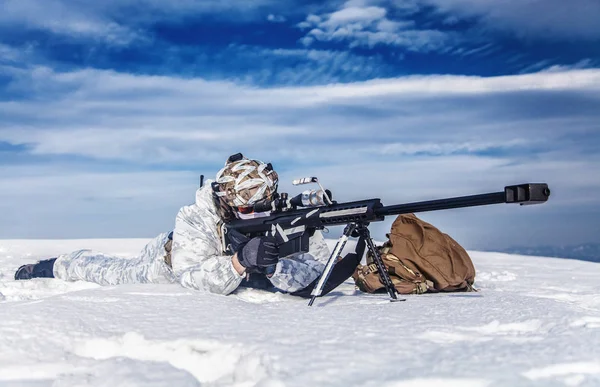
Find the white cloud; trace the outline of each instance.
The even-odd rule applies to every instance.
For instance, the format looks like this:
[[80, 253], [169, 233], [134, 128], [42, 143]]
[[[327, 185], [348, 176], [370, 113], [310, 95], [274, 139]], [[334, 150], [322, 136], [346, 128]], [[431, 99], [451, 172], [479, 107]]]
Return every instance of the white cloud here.
[[333, 27], [355, 22], [364, 22], [369, 23], [373, 21], [380, 20], [384, 18], [386, 14], [386, 10], [384, 8], [371, 6], [362, 8], [356, 7], [347, 7], [335, 12], [331, 13], [327, 21], [322, 24]]
[[[89, 236], [100, 235], [100, 225], [81, 219], [83, 213], [100, 220], [103, 228], [112, 218], [122, 236], [129, 227], [132, 236], [148, 235], [174, 216], [175, 207], [189, 201], [199, 173], [213, 174], [228, 155], [240, 151], [257, 158], [272, 161], [282, 176], [282, 188], [295, 192], [288, 181], [304, 175], [317, 175], [342, 201], [366, 197], [381, 197], [388, 204], [500, 190], [506, 184], [546, 181], [555, 192], [551, 202], [540, 209], [528, 210], [555, 214], [600, 206], [596, 193], [600, 186], [600, 159], [597, 154], [600, 88], [600, 70], [591, 69], [486, 78], [462, 76], [418, 76], [325, 86], [260, 88], [207, 80], [123, 74], [109, 71], [89, 70], [59, 73], [46, 68], [27, 69], [0, 68], [3, 77], [14, 78], [6, 90], [20, 94], [23, 98], [0, 101], [0, 141], [27, 145], [27, 165], [2, 168], [0, 174], [2, 213], [1, 230], [21, 230], [23, 235], [47, 235], [54, 221], [53, 234]], [[485, 229], [499, 241], [527, 242], [529, 211], [491, 208], [461, 213], [460, 221], [448, 212], [430, 215], [436, 224], [462, 228], [457, 236], [468, 245], [478, 241]], [[558, 239], [572, 227], [566, 224], [539, 226]], [[192, 172], [148, 172], [139, 177], [126, 170], [158, 167]], [[24, 207], [29, 215], [38, 214], [37, 226], [23, 221], [15, 228]], [[156, 201], [164, 205], [154, 223], [147, 211]], [[507, 216], [520, 217], [517, 225], [500, 229], [495, 224], [506, 223]], [[48, 204], [65, 211], [70, 207], [74, 213], [63, 219]], [[280, 55], [305, 55], [302, 51], [281, 51]], [[315, 60], [330, 53], [314, 52]], [[110, 214], [102, 217], [96, 207]], [[77, 163], [69, 163], [71, 157], [79, 157]], [[547, 234], [540, 231], [538, 239], [543, 240]], [[135, 219], [144, 219], [145, 226]]]
[[239, 62], [247, 63], [245, 74], [239, 77], [236, 81], [252, 84], [302, 85], [325, 84], [333, 82], [343, 82], [369, 79], [391, 71], [391, 66], [378, 54], [366, 56], [352, 53], [346, 50], [332, 50], [301, 48], [292, 49], [286, 48], [262, 48], [254, 46], [238, 45], [231, 45], [221, 53], [222, 57]]
[[421, 7], [420, 0], [391, 0], [390, 3], [396, 11], [401, 13], [410, 15], [420, 11]]
[[[0, 15], [0, 26], [23, 29], [40, 29], [77, 39], [92, 39], [115, 45], [127, 45], [133, 42], [148, 41], [149, 37], [141, 30], [147, 24], [166, 17], [171, 21], [175, 21], [182, 17], [187, 17], [209, 13], [222, 18], [233, 18], [240, 20], [263, 17], [258, 11], [262, 6], [269, 5], [276, 10], [279, 4], [273, 0], [232, 0], [228, 1], [212, 0], [181, 0], [177, 1], [147, 0], [104, 0], [100, 1], [58, 0], [3, 0]], [[282, 21], [282, 16], [270, 15], [273, 21]]]
[[322, 20], [321, 16], [313, 14], [309, 14], [306, 18], [306, 22], [310, 24], [317, 24], [322, 22]]
[[286, 21], [286, 19], [284, 16], [280, 15], [274, 15], [271, 13], [267, 16], [267, 20], [274, 23], [282, 23]]
[[[490, 0], [430, 0], [392, 1], [367, 0], [358, 2], [346, 2], [337, 11], [319, 15], [311, 15], [297, 26], [309, 32], [300, 42], [308, 46], [318, 41], [347, 42], [350, 47], [363, 46], [390, 45], [404, 48], [408, 50], [422, 52], [440, 51], [446, 52], [466, 41], [468, 36], [461, 38], [457, 32], [415, 26], [412, 16], [426, 6], [431, 7], [444, 18], [444, 24], [451, 26], [462, 20], [479, 21], [479, 26], [491, 30], [502, 31], [527, 40], [567, 40], [594, 41], [600, 39], [600, 29], [597, 24], [600, 19], [600, 2], [593, 0], [576, 0], [572, 3], [561, 0], [531, 0], [527, 1], [515, 0], [502, 1]], [[477, 53], [476, 48], [470, 47], [465, 50]]]
[[411, 28], [415, 25], [413, 21], [392, 21], [388, 19], [380, 19], [377, 24], [377, 31], [392, 33], [400, 29], [406, 29]]
[[450, 155], [458, 153], [470, 153], [490, 151], [496, 149], [511, 150], [515, 148], [521, 148], [526, 149], [536, 143], [536, 140], [514, 139], [513, 140], [489, 142], [482, 141], [474, 142], [431, 142], [409, 143], [390, 143], [378, 148], [374, 148], [373, 151], [387, 155], [416, 155], [420, 154], [443, 155]]
[[0, 43], [0, 64], [12, 65], [16, 65], [25, 62], [30, 59], [33, 55], [33, 46], [29, 45], [23, 46], [18, 48]]
[[554, 65], [545, 67], [540, 71], [553, 72], [562, 72], [570, 70], [578, 69], [595, 68], [598, 62], [587, 58], [576, 62], [570, 65]]
[[449, 33], [436, 30], [424, 29], [416, 29], [413, 21], [408, 19], [398, 20], [392, 20], [387, 17], [387, 9], [377, 6], [369, 6], [364, 3], [358, 3], [346, 2], [342, 8], [337, 11], [323, 15], [309, 15], [306, 20], [297, 26], [302, 29], [309, 29], [307, 35], [300, 40], [302, 44], [309, 46], [315, 41], [335, 41], [348, 42], [350, 47], [362, 46], [373, 47], [379, 45], [389, 45], [402, 47], [411, 51], [426, 52], [446, 49], [456, 38]]
[[[211, 144], [211, 149], [228, 148], [228, 144], [220, 145], [225, 138], [238, 138], [244, 133], [254, 133], [244, 140], [245, 146], [260, 146], [263, 137], [282, 140], [288, 137], [319, 136], [322, 126], [333, 120], [344, 127], [346, 135], [359, 139], [364, 137], [364, 121], [356, 123], [344, 116], [343, 109], [362, 109], [377, 122], [386, 124], [380, 129], [390, 136], [398, 125], [392, 123], [400, 118], [405, 126], [416, 128], [420, 123], [435, 122], [438, 116], [448, 124], [474, 124], [466, 119], [476, 112], [459, 104], [462, 98], [500, 98], [504, 95], [527, 96], [533, 93], [588, 92], [594, 95], [600, 92], [600, 71], [591, 69], [486, 78], [471, 76], [416, 76], [345, 84], [305, 87], [285, 87], [262, 89], [237, 85], [233, 83], [155, 76], [139, 76], [96, 70], [57, 73], [46, 68], [37, 68], [30, 72], [11, 70], [15, 80], [6, 89], [21, 92], [36, 91], [36, 99], [0, 102], [0, 110], [4, 118], [0, 133], [0, 141], [31, 144], [32, 152], [39, 154], [74, 154], [100, 158], [163, 162], [202, 158], [202, 152], [197, 152], [194, 144]], [[488, 125], [486, 136], [504, 139], [501, 145], [520, 137], [521, 129], [502, 128], [507, 119], [502, 119], [496, 127], [485, 121], [478, 121], [477, 125]], [[452, 109], [438, 113], [427, 108], [440, 102], [452, 103]], [[454, 137], [435, 129], [439, 142]], [[485, 105], [486, 114], [493, 114], [494, 109], [502, 110], [502, 106]], [[316, 61], [332, 53], [311, 52]], [[572, 126], [553, 134], [566, 134], [576, 129]], [[548, 117], [524, 117], [540, 123]], [[341, 112], [326, 114], [321, 111], [327, 107]], [[493, 143], [484, 140], [485, 147], [493, 147]], [[303, 52], [281, 52], [289, 56]], [[303, 111], [310, 112], [308, 117], [298, 113]], [[115, 133], [119, 133], [119, 141], [114, 141]], [[461, 133], [475, 133], [466, 128]], [[546, 129], [548, 124], [544, 124], [538, 130]]]
[[[145, 10], [145, 14], [148, 16], [156, 14], [168, 14], [176, 17], [187, 16], [191, 14], [224, 13], [226, 14], [215, 16], [224, 17], [233, 16], [242, 18], [253, 17], [264, 17], [264, 14], [260, 15], [260, 9], [269, 6], [270, 9], [278, 9], [278, 6], [286, 7], [276, 0], [230, 0], [226, 1], [218, 0], [181, 0], [175, 1], [153, 0], [106, 0], [96, 6], [111, 13], [117, 13], [124, 9], [128, 9], [135, 8]], [[227, 16], [226, 12], [234, 13]]]
[[46, 30], [58, 34], [68, 35], [74, 38], [92, 38], [105, 41], [112, 44], [125, 45], [140, 37], [136, 32], [113, 21], [105, 15], [96, 13], [91, 10], [76, 3], [69, 3], [62, 0], [4, 0], [0, 17], [0, 25], [23, 28], [30, 28]]
[[600, 39], [600, 30], [598, 26], [600, 18], [600, 3], [596, 0], [574, 0], [570, 1], [558, 0], [506, 0], [502, 1], [492, 0], [420, 0], [422, 4], [428, 4], [436, 6], [439, 11], [463, 17], [479, 17], [483, 25], [491, 29], [507, 31], [517, 36], [532, 39], [552, 40], [556, 39], [579, 40], [577, 39], [596, 40]]
[[276, 23], [282, 23], [286, 21], [287, 20], [284, 16], [280, 15], [269, 14], [267, 17], [267, 20]]
[[600, 91], [600, 70], [596, 69], [568, 71], [550, 73], [538, 73], [510, 76], [487, 77], [446, 75], [420, 76], [411, 76], [389, 79], [380, 79], [354, 83], [322, 86], [274, 89], [270, 92], [279, 95], [294, 95], [293, 104], [307, 104], [330, 103], [336, 100], [344, 100], [351, 103], [354, 98], [363, 104], [365, 98], [386, 97], [404, 97], [410, 99], [427, 96], [432, 98], [444, 96], [471, 94], [482, 94], [527, 91], [546, 91], [589, 90]]

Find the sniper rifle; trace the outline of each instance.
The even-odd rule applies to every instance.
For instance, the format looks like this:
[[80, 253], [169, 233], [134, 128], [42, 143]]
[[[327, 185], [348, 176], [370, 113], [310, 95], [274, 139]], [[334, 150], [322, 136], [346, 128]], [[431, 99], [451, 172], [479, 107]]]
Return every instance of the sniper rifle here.
[[308, 252], [309, 239], [316, 230], [322, 230], [327, 227], [345, 225], [343, 233], [337, 242], [320, 277], [318, 282], [312, 291], [309, 306], [321, 295], [325, 284], [346, 243], [350, 237], [363, 237], [377, 267], [381, 281], [392, 301], [397, 300], [396, 291], [386, 270], [379, 252], [371, 238], [368, 227], [371, 222], [383, 221], [388, 216], [504, 203], [526, 205], [545, 203], [551, 194], [546, 183], [530, 183], [506, 186], [503, 191], [490, 193], [384, 206], [379, 198], [340, 203], [333, 201], [331, 191], [324, 189], [315, 176], [293, 181], [294, 185], [314, 183], [319, 185], [319, 190], [307, 190], [291, 198], [287, 193], [276, 194], [273, 198], [256, 203], [253, 208], [256, 213], [271, 211], [268, 216], [249, 219], [235, 219], [223, 225], [223, 246], [226, 251], [228, 243], [227, 231], [233, 229], [249, 237], [268, 235], [275, 237], [278, 243], [281, 257], [298, 252]]

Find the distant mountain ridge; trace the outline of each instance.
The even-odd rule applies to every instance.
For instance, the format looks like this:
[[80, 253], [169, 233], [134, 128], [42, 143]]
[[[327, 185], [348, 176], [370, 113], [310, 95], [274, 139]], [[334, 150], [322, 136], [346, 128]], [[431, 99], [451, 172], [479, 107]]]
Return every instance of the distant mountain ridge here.
[[505, 253], [536, 256], [555, 257], [581, 260], [600, 263], [600, 243], [589, 243], [587, 244], [560, 246], [535, 246], [531, 247], [517, 246], [508, 248], [500, 251]]

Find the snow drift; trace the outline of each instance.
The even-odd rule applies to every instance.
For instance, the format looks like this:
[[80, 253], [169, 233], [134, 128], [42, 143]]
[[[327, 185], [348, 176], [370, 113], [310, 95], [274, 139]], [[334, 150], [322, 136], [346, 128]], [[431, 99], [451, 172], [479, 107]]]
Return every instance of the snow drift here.
[[480, 292], [406, 296], [406, 302], [390, 303], [385, 295], [359, 294], [350, 281], [309, 307], [306, 300], [282, 294], [245, 289], [229, 296], [199, 293], [174, 285], [131, 285], [102, 287], [96, 284], [45, 279], [13, 281], [13, 272], [19, 265], [80, 248], [91, 248], [124, 256], [134, 256], [147, 241], [143, 239], [73, 240], [66, 241], [12, 240], [0, 241], [0, 386], [121, 386], [126, 385], [167, 386], [397, 386], [600, 386], [600, 265], [588, 262], [470, 251], [477, 270], [476, 286]]

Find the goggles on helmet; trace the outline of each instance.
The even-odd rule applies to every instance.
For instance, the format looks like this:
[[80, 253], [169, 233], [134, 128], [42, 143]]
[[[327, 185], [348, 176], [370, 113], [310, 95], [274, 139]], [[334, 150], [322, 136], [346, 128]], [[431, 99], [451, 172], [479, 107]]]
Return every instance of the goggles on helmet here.
[[237, 209], [238, 212], [244, 214], [250, 214], [254, 212], [254, 208], [253, 207], [243, 206], [238, 206]]

